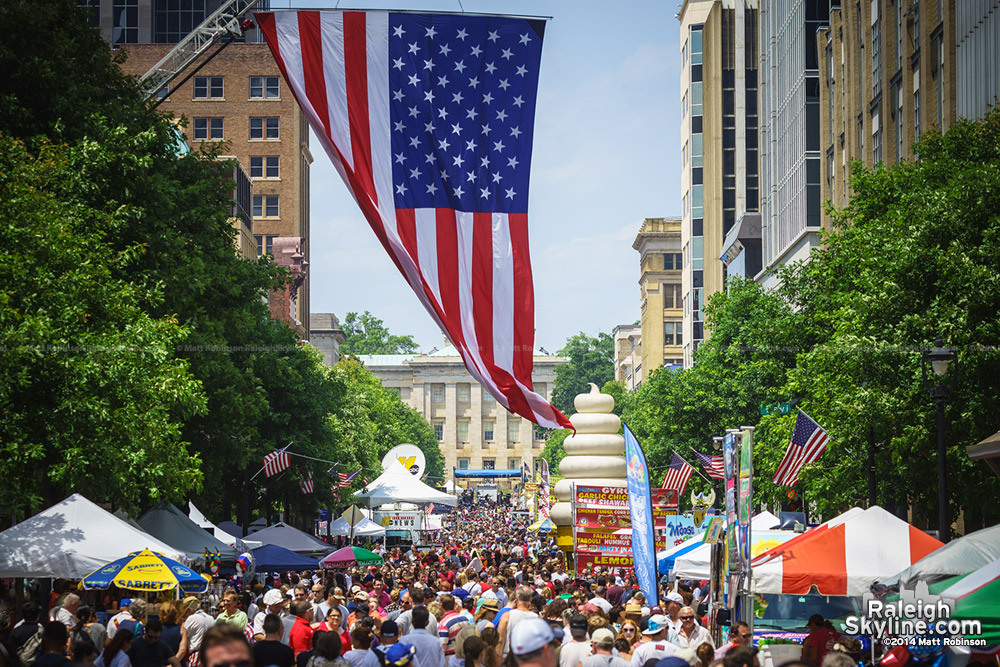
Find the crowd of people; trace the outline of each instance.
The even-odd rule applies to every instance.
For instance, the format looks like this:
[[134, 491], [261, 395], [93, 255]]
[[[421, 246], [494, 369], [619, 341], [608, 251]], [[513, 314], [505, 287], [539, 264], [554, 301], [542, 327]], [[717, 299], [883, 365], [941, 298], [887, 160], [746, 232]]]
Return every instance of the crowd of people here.
[[[36, 601], [24, 604], [20, 621], [0, 637], [0, 667], [374, 667], [758, 667], [748, 626], [734, 622], [725, 643], [717, 647], [697, 611], [708, 590], [696, 582], [663, 584], [658, 605], [648, 602], [633, 578], [597, 569], [568, 574], [564, 555], [549, 537], [528, 532], [526, 522], [505, 506], [463, 503], [446, 518], [436, 547], [420, 551], [408, 548], [382, 549], [383, 565], [342, 571], [314, 571], [262, 576], [244, 586], [237, 580], [219, 596], [193, 596], [151, 604], [142, 599], [121, 599], [100, 624], [93, 607], [82, 605], [80, 596], [71, 590], [53, 596], [47, 609]], [[818, 652], [809, 656], [814, 665], [850, 667], [831, 663]]]

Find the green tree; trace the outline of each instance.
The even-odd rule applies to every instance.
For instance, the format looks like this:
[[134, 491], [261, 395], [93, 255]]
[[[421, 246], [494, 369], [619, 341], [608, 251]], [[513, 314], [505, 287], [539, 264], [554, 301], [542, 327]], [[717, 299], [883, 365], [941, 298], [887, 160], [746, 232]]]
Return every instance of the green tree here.
[[406, 354], [414, 352], [418, 349], [416, 344], [411, 335], [393, 335], [379, 318], [372, 315], [368, 310], [360, 314], [353, 312], [348, 312], [341, 326], [346, 338], [345, 342], [341, 344], [340, 348], [343, 354], [363, 355], [384, 354]]
[[115, 145], [66, 147], [38, 141], [39, 153], [33, 156], [19, 141], [0, 135], [0, 300], [0, 473], [5, 481], [0, 487], [0, 504], [19, 511], [42, 502], [51, 503], [70, 490], [137, 508], [153, 498], [180, 500], [201, 482], [198, 458], [191, 454], [181, 435], [183, 418], [206, 411], [206, 398], [186, 363], [172, 352], [190, 333], [171, 316], [150, 316], [142, 306], [162, 299], [162, 294], [116, 277], [117, 271], [132, 264], [140, 247], [113, 248], [102, 231], [116, 224], [127, 212], [104, 212], [79, 203], [69, 203], [57, 193], [77, 183], [76, 163], [82, 153], [113, 160], [118, 155]]
[[592, 382], [600, 386], [614, 378], [614, 342], [611, 335], [603, 332], [594, 337], [581, 332], [569, 338], [558, 354], [569, 359], [568, 363], [557, 366], [551, 397], [552, 404], [566, 415], [573, 413], [573, 400], [576, 395], [588, 391], [588, 383]]

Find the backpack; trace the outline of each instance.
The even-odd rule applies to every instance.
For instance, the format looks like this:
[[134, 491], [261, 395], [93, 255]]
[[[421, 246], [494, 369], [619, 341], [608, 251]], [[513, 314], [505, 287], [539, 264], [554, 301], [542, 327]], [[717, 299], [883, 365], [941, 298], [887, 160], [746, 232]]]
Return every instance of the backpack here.
[[26, 640], [17, 651], [17, 656], [23, 667], [31, 667], [35, 662], [41, 653], [43, 641], [43, 629], [40, 628]]

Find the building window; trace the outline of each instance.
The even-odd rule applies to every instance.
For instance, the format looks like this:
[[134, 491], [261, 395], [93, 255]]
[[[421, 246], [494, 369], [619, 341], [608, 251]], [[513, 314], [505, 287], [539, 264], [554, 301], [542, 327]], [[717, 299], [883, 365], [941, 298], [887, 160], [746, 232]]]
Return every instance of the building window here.
[[483, 469], [488, 470], [495, 470], [495, 459], [483, 459]]
[[[872, 53], [872, 64], [873, 96], [877, 96], [881, 90], [881, 45], [880, 22], [880, 17], [877, 17], [872, 24], [872, 45], [871, 49]], [[873, 7], [878, 12], [877, 5], [873, 3]]]
[[460, 403], [464, 403], [466, 404], [470, 402], [470, 383], [457, 383], [456, 389], [457, 401]]
[[896, 163], [900, 162], [903, 159], [904, 149], [903, 98], [904, 96], [901, 84], [897, 90], [896, 127]]
[[664, 261], [664, 270], [682, 270], [682, 257], [681, 253], [667, 253], [663, 255]]
[[250, 156], [250, 174], [251, 178], [260, 178], [275, 179], [279, 178], [279, 156]]
[[260, 76], [252, 76], [250, 79], [250, 99], [279, 99], [279, 77], [275, 76], [270, 76], [266, 77]]
[[458, 438], [459, 442], [469, 442], [469, 420], [465, 419], [460, 419], [457, 423]]
[[469, 458], [461, 458], [457, 460], [459, 470], [469, 470]]
[[273, 255], [273, 242], [276, 237], [275, 235], [255, 235], [255, 237], [257, 248], [257, 256], [260, 257], [264, 254]]
[[918, 53], [920, 49], [920, 9], [918, 0], [912, 0], [911, 9], [913, 16], [913, 50]]
[[534, 390], [537, 394], [543, 398], [547, 399], [546, 391], [547, 393], [547, 387], [546, 383], [534, 383]]
[[483, 404], [483, 409], [492, 409], [496, 401], [492, 394], [488, 390], [486, 387], [482, 387], [481, 395], [481, 399]]
[[194, 140], [222, 140], [224, 137], [223, 122], [223, 118], [219, 117], [207, 118], [193, 118], [194, 134]]
[[432, 423], [436, 439], [440, 442], [444, 440], [444, 421], [436, 421]]
[[691, 64], [694, 65], [702, 64], [702, 36], [703, 38], [702, 26], [694, 27], [692, 25], [690, 42], [691, 46]]
[[664, 345], [682, 345], [682, 322], [666, 321], [664, 323]]
[[507, 434], [509, 443], [515, 443], [520, 441], [520, 418], [509, 416], [507, 423]]
[[153, 7], [153, 43], [175, 43], [181, 40], [203, 21], [207, 16], [205, 0], [185, 0], [181, 2], [174, 0], [155, 0]]
[[224, 77], [218, 76], [211, 77], [194, 77], [194, 99], [222, 99], [224, 96]]
[[[920, 90], [916, 89], [913, 94], [914, 127], [914, 133], [915, 139], [919, 139], [921, 134], [920, 96]], [[919, 69], [914, 74], [915, 78], [919, 76]]]
[[876, 164], [882, 161], [882, 129], [879, 125], [873, 132], [872, 150], [873, 158], [873, 163]]
[[79, 7], [88, 9], [89, 21], [93, 27], [100, 28], [100, 0], [77, 0], [77, 6]]
[[275, 140], [279, 139], [279, 117], [250, 117], [250, 140]]
[[256, 218], [275, 218], [279, 217], [279, 195], [254, 195], [252, 202], [252, 215]]
[[507, 470], [521, 470], [521, 465], [520, 458], [509, 458], [508, 463]]
[[692, 116], [703, 116], [703, 83], [699, 81], [690, 83], [691, 105], [691, 110]]
[[484, 420], [483, 425], [483, 440], [491, 443], [494, 439], [495, 422], [492, 420]]
[[664, 309], [673, 309], [682, 308], [681, 285], [674, 283], [661, 283], [661, 290], [664, 301], [663, 305]]
[[[944, 48], [943, 37], [939, 36], [937, 40], [936, 52], [937, 60], [936, 74], [937, 88], [937, 125], [939, 129], [943, 127], [943, 86]], [[938, 9], [940, 21], [940, 0], [939, 0]]]
[[896, 37], [896, 70], [901, 69], [903, 61], [903, 34], [905, 29], [904, 20], [904, 0], [895, 0]]
[[440, 404], [445, 402], [445, 385], [442, 383], [433, 383], [431, 386], [431, 395], [432, 403], [436, 403]]
[[116, 46], [123, 44], [133, 44], [138, 43], [139, 11], [139, 0], [114, 0], [112, 7], [112, 19], [113, 23], [112, 44]]

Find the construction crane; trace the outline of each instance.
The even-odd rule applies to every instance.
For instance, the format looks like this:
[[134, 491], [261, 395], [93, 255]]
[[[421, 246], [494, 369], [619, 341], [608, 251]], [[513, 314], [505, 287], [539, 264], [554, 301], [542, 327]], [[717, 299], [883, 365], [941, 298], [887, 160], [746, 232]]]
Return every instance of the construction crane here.
[[[258, 0], [225, 0], [222, 5], [173, 47], [162, 59], [140, 78], [140, 84], [150, 100], [174, 80], [193, 62], [204, 54], [217, 42], [227, 36], [226, 41], [198, 66], [181, 80], [178, 87], [193, 76], [227, 46], [253, 27], [253, 22], [244, 16], [258, 4]], [[160, 104], [162, 99], [153, 104], [154, 108]]]

